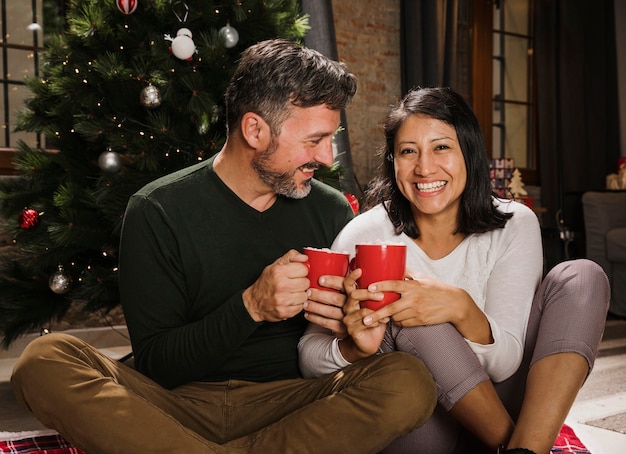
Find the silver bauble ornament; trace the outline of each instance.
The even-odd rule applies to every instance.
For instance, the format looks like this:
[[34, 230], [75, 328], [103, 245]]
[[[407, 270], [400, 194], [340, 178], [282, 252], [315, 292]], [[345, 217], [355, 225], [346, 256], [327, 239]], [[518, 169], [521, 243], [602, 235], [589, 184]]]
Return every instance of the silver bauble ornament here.
[[149, 108], [155, 108], [161, 105], [161, 95], [159, 89], [153, 85], [150, 84], [141, 90], [140, 95], [140, 102], [142, 106]]
[[182, 28], [177, 31], [176, 38], [172, 41], [171, 48], [173, 54], [178, 58], [182, 60], [187, 60], [191, 59], [196, 49], [195, 44], [192, 39], [192, 32], [186, 28]]
[[101, 170], [108, 173], [115, 173], [119, 171], [122, 165], [121, 158], [119, 153], [113, 151], [109, 148], [99, 156], [98, 163]]
[[69, 275], [65, 274], [63, 266], [59, 265], [56, 272], [49, 278], [49, 286], [52, 291], [56, 294], [63, 294], [67, 293], [70, 289], [72, 284], [72, 280]]
[[239, 40], [239, 35], [237, 30], [229, 24], [221, 28], [218, 33], [219, 36], [223, 41], [226, 47], [229, 48], [236, 46]]

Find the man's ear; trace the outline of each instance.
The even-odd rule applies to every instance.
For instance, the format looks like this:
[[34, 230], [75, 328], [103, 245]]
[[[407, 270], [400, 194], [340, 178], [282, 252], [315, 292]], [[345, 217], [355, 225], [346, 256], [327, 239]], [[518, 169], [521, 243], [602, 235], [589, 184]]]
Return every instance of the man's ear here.
[[241, 122], [241, 129], [243, 138], [251, 148], [264, 150], [268, 148], [271, 139], [270, 128], [263, 118], [254, 112], [248, 112], [243, 115]]

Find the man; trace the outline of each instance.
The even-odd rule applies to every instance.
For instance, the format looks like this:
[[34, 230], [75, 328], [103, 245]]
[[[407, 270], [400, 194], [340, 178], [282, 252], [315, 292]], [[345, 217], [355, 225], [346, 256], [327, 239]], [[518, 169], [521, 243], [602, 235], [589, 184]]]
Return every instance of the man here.
[[[350, 104], [357, 82], [343, 65], [289, 41], [269, 40], [246, 50], [226, 92], [228, 137], [224, 147], [214, 158], [160, 179], [141, 189], [129, 202], [124, 222], [120, 252], [120, 291], [135, 358], [136, 371], [107, 358], [82, 342], [62, 334], [47, 335], [30, 344], [15, 369], [13, 380], [18, 396], [46, 426], [52, 427], [89, 453], [144, 452], [374, 453], [428, 419], [435, 405], [436, 395], [432, 378], [421, 362], [402, 353], [375, 356], [313, 381], [302, 379], [298, 368], [297, 345], [308, 320], [342, 334], [347, 330], [341, 321], [345, 294], [309, 288], [303, 246], [327, 247], [352, 215], [343, 195], [311, 178], [318, 165], [332, 165], [332, 136], [339, 126], [340, 110]], [[331, 289], [342, 290], [343, 278], [326, 276], [321, 284]]]

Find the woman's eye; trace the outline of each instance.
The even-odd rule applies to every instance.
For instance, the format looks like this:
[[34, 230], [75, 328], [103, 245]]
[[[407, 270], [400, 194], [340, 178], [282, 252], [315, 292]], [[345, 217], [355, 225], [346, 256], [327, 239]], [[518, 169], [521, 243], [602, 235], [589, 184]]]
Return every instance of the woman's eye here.
[[407, 148], [405, 149], [401, 149], [400, 151], [400, 155], [405, 155], [415, 153], [415, 150]]
[[439, 145], [435, 148], [435, 152], [436, 151], [448, 150], [450, 147], [446, 145]]

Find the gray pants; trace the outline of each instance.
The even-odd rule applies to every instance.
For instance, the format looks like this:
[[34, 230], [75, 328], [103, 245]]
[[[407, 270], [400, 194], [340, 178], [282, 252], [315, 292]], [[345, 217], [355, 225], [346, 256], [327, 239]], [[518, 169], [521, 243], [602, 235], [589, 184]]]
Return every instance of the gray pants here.
[[[562, 352], [576, 352], [586, 358], [590, 371], [593, 366], [604, 330], [610, 297], [609, 281], [600, 266], [590, 260], [580, 259], [560, 263], [549, 272], [536, 292], [533, 302], [526, 336], [524, 356], [521, 365], [515, 374], [503, 382], [495, 384], [496, 391], [514, 420], [518, 417], [524, 397], [527, 375], [531, 365], [543, 357]], [[405, 328], [390, 325], [383, 348], [387, 351], [396, 350], [409, 352], [423, 360], [435, 379], [438, 390], [438, 405], [431, 419], [423, 426], [395, 442], [384, 450], [385, 454], [413, 453], [417, 452], [429, 454], [460, 452], [476, 452], [475, 440], [460, 428], [446, 412], [463, 396], [481, 382], [489, 379], [476, 356], [455, 328], [450, 323], [441, 325]]]

